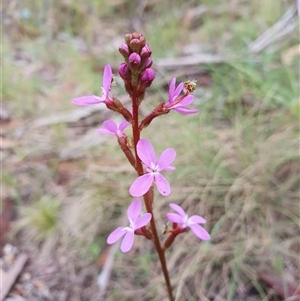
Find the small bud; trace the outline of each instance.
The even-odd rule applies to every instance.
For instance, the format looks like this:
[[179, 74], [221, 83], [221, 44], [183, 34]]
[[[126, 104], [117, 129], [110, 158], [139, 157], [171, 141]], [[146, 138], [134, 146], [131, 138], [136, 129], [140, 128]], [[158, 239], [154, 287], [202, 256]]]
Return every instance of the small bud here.
[[139, 38], [143, 35], [141, 33], [135, 32], [133, 33], [132, 34], [132, 38], [135, 39], [141, 39]]
[[125, 41], [128, 45], [132, 39], [132, 34], [126, 34], [125, 37]]
[[127, 45], [128, 44], [123, 43], [119, 48], [119, 52], [125, 57], [123, 58], [128, 58], [129, 54], [129, 49]]
[[136, 53], [132, 53], [129, 57], [128, 61], [129, 61], [130, 66], [135, 67], [133, 68], [139, 67], [141, 63], [141, 59], [140, 55]]
[[152, 65], [152, 60], [150, 56], [149, 58], [147, 58], [145, 65], [146, 68], [150, 68]]
[[142, 59], [147, 58], [149, 58], [151, 56], [152, 52], [149, 46], [149, 45], [146, 44], [141, 50], [141, 53], [140, 54]]
[[145, 46], [146, 44], [146, 40], [142, 34], [139, 40], [140, 40], [140, 46], [141, 48]]
[[141, 48], [139, 39], [132, 39], [129, 44], [129, 47], [132, 52], [139, 52]]
[[155, 73], [153, 69], [149, 68], [147, 68], [147, 70], [146, 68], [142, 74], [141, 79], [141, 80], [143, 83], [150, 82], [150, 84], [148, 85], [150, 85], [152, 81], [153, 81], [155, 77]]
[[122, 79], [126, 80], [130, 80], [131, 78], [131, 72], [127, 64], [125, 63], [121, 63], [119, 67], [119, 73], [122, 78]]

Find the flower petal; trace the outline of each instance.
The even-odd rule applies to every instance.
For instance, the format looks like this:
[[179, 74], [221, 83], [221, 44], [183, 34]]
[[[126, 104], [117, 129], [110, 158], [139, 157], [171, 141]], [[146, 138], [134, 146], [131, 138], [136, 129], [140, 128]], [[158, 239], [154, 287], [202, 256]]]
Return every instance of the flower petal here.
[[203, 217], [196, 215], [194, 215], [188, 218], [188, 225], [202, 223], [200, 224], [205, 224], [206, 222], [206, 221]]
[[136, 199], [132, 201], [132, 202], [129, 206], [127, 210], [127, 215], [128, 219], [132, 221], [135, 225], [135, 222], [139, 216], [141, 211], [142, 205], [141, 201], [137, 199]]
[[174, 166], [169, 166], [163, 169], [166, 171], [172, 171], [176, 169]]
[[164, 196], [166, 196], [170, 195], [171, 191], [171, 190], [170, 186], [168, 182], [161, 174], [157, 174], [156, 176], [155, 174], [155, 180], [158, 191]]
[[171, 208], [179, 214], [180, 216], [185, 217], [186, 215], [185, 211], [181, 208], [182, 207], [174, 203], [171, 203], [169, 204], [170, 208]]
[[169, 220], [174, 223], [183, 224], [184, 222], [184, 218], [176, 213], [167, 213], [166, 215]]
[[185, 83], [180, 83], [174, 92], [173, 97], [173, 101], [175, 97], [176, 98], [177, 98], [181, 92], [183, 88], [184, 84]]
[[108, 236], [107, 241], [108, 244], [112, 244], [119, 240], [123, 235], [127, 232], [124, 227], [119, 227], [116, 229]]
[[157, 162], [157, 164], [161, 171], [162, 170], [163, 170], [171, 164], [174, 160], [176, 156], [176, 151], [172, 148], [167, 148], [167, 149], [163, 151], [160, 157]]
[[210, 239], [210, 235], [204, 228], [197, 224], [194, 224], [189, 226], [190, 228], [197, 237], [203, 240], [208, 240]]
[[169, 88], [169, 97], [168, 101], [171, 102], [172, 102], [174, 97], [173, 97], [175, 89], [176, 79], [177, 78], [173, 78], [170, 83]]
[[140, 228], [148, 224], [150, 221], [152, 217], [152, 214], [150, 213], [146, 213], [144, 214], [136, 220], [135, 225], [135, 230]]
[[200, 111], [198, 110], [191, 110], [180, 107], [176, 108], [173, 109], [175, 110], [181, 114], [185, 115], [194, 114], [198, 113]]
[[102, 128], [96, 130], [96, 132], [100, 134], [102, 134], [115, 135], [115, 134], [110, 131], [106, 129], [100, 129]]
[[121, 244], [121, 247], [120, 248], [123, 253], [126, 253], [127, 252], [132, 248], [134, 240], [134, 231], [130, 231], [126, 233]]
[[84, 96], [77, 98], [72, 99], [72, 103], [76, 105], [80, 105], [81, 106], [86, 105], [97, 104], [106, 101], [99, 97], [94, 95], [89, 95], [91, 96]]
[[106, 120], [103, 122], [103, 126], [109, 131], [115, 134], [117, 132], [118, 128], [116, 124], [113, 120]]
[[108, 64], [107, 64], [104, 69], [103, 78], [102, 87], [105, 92], [105, 97], [107, 97], [110, 89], [112, 78], [112, 70], [110, 65]]
[[125, 121], [122, 122], [118, 127], [119, 130], [123, 132], [125, 129], [126, 128], [130, 125], [130, 122], [129, 122], [125, 120]]
[[173, 107], [180, 106], [186, 106], [192, 104], [194, 100], [194, 96], [193, 95], [189, 95], [187, 96], [180, 102], [176, 105]]
[[137, 151], [138, 155], [141, 160], [146, 166], [151, 167], [151, 163], [156, 163], [156, 158], [154, 149], [150, 142], [146, 139], [140, 139], [137, 144]]
[[139, 197], [145, 194], [149, 189], [154, 180], [154, 176], [150, 174], [144, 174], [136, 179], [132, 184], [129, 190], [131, 196], [135, 197]]

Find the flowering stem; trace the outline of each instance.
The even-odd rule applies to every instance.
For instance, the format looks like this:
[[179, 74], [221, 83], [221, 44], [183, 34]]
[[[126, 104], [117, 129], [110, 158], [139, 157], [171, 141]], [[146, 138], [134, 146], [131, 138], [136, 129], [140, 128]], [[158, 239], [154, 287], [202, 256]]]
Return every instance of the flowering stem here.
[[[148, 192], [143, 196], [147, 212], [152, 214], [152, 219], [150, 220], [150, 224], [153, 237], [153, 241], [158, 254], [164, 276], [170, 301], [174, 301], [170, 279], [169, 274], [167, 267], [165, 255], [162, 249], [158, 235], [155, 222], [152, 208], [153, 198], [153, 190], [151, 187]], [[136, 97], [136, 93], [133, 93], [132, 98], [132, 109], [133, 117], [132, 121], [133, 135], [134, 145], [136, 160], [136, 169], [138, 176], [144, 175], [143, 167], [140, 159], [137, 153], [137, 144], [140, 139], [140, 135], [138, 115], [139, 103], [138, 97]]]

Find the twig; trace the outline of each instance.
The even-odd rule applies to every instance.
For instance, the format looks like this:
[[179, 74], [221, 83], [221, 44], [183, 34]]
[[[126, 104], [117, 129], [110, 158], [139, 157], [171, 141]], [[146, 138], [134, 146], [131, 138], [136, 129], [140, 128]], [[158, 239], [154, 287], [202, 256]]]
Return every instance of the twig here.
[[165, 68], [170, 68], [186, 66], [193, 66], [197, 64], [219, 63], [221, 63], [227, 61], [231, 61], [236, 59], [236, 57], [227, 57], [219, 55], [216, 54], [216, 55], [204, 53], [200, 53], [200, 54], [185, 56], [186, 57], [166, 58], [162, 59], [157, 62], [155, 66]]
[[4, 276], [1, 282], [2, 282], [0, 288], [0, 301], [3, 301], [6, 296], [9, 292], [14, 283], [21, 272], [26, 262], [28, 257], [24, 254], [20, 254], [8, 272], [3, 275]]
[[110, 277], [113, 266], [114, 258], [117, 251], [119, 247], [120, 243], [121, 242], [118, 242], [111, 247], [109, 253], [101, 271], [98, 276], [97, 281], [98, 287], [99, 285], [100, 290], [103, 295], [104, 296]]
[[[297, 3], [290, 7], [282, 17], [271, 27], [267, 30], [258, 38], [253, 42], [248, 45], [248, 51], [253, 53], [257, 53], [263, 50], [273, 43], [279, 40], [286, 35], [294, 30], [296, 27], [298, 19], [297, 14]], [[297, 0], [298, 6], [299, 11], [299, 0]]]

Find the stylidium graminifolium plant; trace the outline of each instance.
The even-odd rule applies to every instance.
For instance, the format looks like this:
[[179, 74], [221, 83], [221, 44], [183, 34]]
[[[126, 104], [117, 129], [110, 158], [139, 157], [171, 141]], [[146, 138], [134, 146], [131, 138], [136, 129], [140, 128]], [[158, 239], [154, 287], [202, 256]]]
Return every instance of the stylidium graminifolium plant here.
[[[111, 93], [113, 78], [111, 65], [106, 65], [104, 69], [101, 97], [93, 95], [79, 97], [72, 100], [74, 104], [81, 106], [102, 103], [109, 109], [118, 113], [125, 119], [119, 125], [111, 120], [103, 121], [103, 128], [95, 130], [100, 134], [116, 135], [119, 145], [126, 157], [137, 173], [137, 177], [130, 186], [129, 193], [134, 198], [127, 210], [128, 225], [116, 228], [107, 238], [107, 244], [113, 244], [122, 238], [121, 251], [125, 253], [131, 250], [136, 235], [142, 235], [153, 242], [160, 261], [166, 284], [169, 300], [174, 301], [170, 279], [165, 257], [165, 252], [179, 234], [184, 233], [189, 228], [200, 240], [210, 240], [210, 235], [200, 224], [205, 224], [206, 220], [198, 215], [189, 216], [178, 204], [170, 203], [170, 208], [174, 211], [166, 214], [167, 219], [172, 223], [172, 228], [166, 230], [168, 235], [164, 242], [160, 241], [153, 212], [154, 198], [154, 188], [158, 190], [160, 194], [166, 197], [171, 194], [170, 184], [160, 172], [173, 170], [176, 168], [171, 165], [175, 159], [176, 153], [173, 148], [166, 148], [157, 159], [152, 143], [146, 139], [141, 138], [142, 131], [156, 118], [168, 113], [173, 110], [185, 115], [198, 113], [198, 110], [185, 108], [194, 102], [194, 96], [190, 94], [195, 90], [195, 81], [180, 82], [176, 88], [176, 78], [171, 79], [167, 101], [159, 103], [147, 116], [140, 120], [139, 108], [144, 100], [146, 90], [155, 78], [155, 73], [152, 67], [151, 50], [142, 34], [136, 32], [125, 35], [125, 42], [118, 48], [125, 61], [119, 65], [119, 74], [123, 80], [125, 88], [132, 102], [132, 108], [128, 109], [115, 97]], [[123, 131], [131, 124], [132, 136], [128, 137]], [[141, 196], [147, 212], [142, 214], [142, 207]]]

